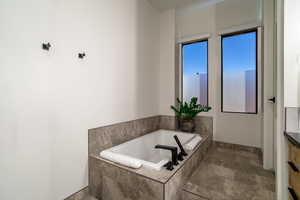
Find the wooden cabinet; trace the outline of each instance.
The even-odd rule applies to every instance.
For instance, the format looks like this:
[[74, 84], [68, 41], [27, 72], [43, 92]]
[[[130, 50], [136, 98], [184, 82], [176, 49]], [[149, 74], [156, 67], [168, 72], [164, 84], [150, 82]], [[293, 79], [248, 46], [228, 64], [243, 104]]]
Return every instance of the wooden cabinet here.
[[289, 142], [289, 160], [288, 164], [289, 168], [289, 189], [290, 195], [289, 199], [294, 200], [300, 200], [300, 148]]
[[290, 161], [291, 161], [296, 165], [299, 170], [300, 168], [300, 148], [295, 146], [295, 145], [290, 142], [289, 143], [289, 157]]

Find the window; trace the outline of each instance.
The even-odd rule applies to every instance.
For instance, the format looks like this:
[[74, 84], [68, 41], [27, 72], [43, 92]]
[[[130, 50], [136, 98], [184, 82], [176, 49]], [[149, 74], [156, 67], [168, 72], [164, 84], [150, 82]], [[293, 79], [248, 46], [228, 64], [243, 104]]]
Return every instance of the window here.
[[222, 36], [222, 112], [244, 113], [255, 114], [257, 113], [257, 30], [245, 32]]
[[203, 41], [199, 41], [191, 43], [187, 43], [183, 44], [182, 49], [182, 89], [182, 97], [184, 101], [189, 101], [193, 97], [198, 97], [198, 102], [202, 105], [208, 105], [208, 40]]

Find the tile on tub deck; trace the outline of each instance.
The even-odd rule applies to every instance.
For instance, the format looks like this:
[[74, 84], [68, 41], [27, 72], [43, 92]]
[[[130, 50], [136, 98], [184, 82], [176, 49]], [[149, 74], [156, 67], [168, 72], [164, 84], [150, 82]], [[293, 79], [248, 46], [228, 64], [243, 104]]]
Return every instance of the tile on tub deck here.
[[[102, 159], [99, 155], [100, 151], [135, 138], [157, 130], [160, 128], [168, 129], [172, 129], [176, 123], [175, 117], [169, 116], [154, 116], [156, 117], [151, 117], [107, 126], [89, 130], [89, 179], [90, 193], [99, 199], [105, 200], [114, 199], [143, 199], [147, 198], [152, 199], [159, 198], [152, 195], [151, 190], [142, 191], [144, 189], [136, 186], [136, 184], [128, 184], [130, 179], [128, 174], [132, 173], [130, 177], [138, 177], [137, 180], [139, 186], [152, 189], [149, 185], [140, 180], [140, 178], [149, 180], [159, 184], [165, 184], [168, 182], [181, 191], [183, 184], [182, 184], [191, 173], [198, 165], [211, 143], [212, 139], [212, 117], [197, 117], [196, 124], [196, 133], [200, 134], [203, 139], [199, 145], [200, 149], [199, 154], [192, 156], [196, 152], [198, 148], [192, 151], [186, 158], [190, 164], [183, 168], [181, 173], [177, 176], [173, 175], [182, 167], [182, 163], [172, 171], [163, 170], [159, 171], [150, 170], [145, 168], [133, 169]], [[109, 176], [103, 172], [102, 164], [117, 168], [120, 171], [124, 172], [126, 175], [113, 176]], [[120, 182], [118, 177], [127, 177], [122, 179]], [[127, 194], [126, 190], [135, 192]], [[168, 195], [172, 200], [177, 200], [172, 198], [172, 195]], [[174, 192], [174, 187], [169, 190]], [[126, 186], [122, 186], [124, 183]]]
[[[115, 163], [112, 162], [100, 157], [100, 155], [93, 155], [89, 157], [91, 157], [101, 162], [111, 163], [111, 164], [123, 169], [127, 170], [139, 175], [155, 180], [162, 183], [166, 183], [177, 171], [178, 169], [182, 167], [183, 163], [181, 161], [177, 167], [176, 165], [174, 171], [170, 171], [163, 169], [159, 171], [154, 170], [143, 167], [138, 169], [135, 169], [131, 168]], [[203, 136], [203, 139], [193, 151], [187, 151], [189, 155], [186, 157], [186, 161], [187, 160], [200, 148], [202, 152], [200, 153], [204, 154], [203, 150], [204, 151], [207, 151], [208, 148], [211, 143], [212, 139], [212, 135], [209, 136], [205, 135], [207, 136]]]
[[155, 131], [159, 129], [160, 118], [159, 116], [150, 117], [134, 120], [106, 126], [92, 129], [89, 130], [88, 141], [89, 155], [97, 155], [103, 150], [122, 143], [151, 132]]
[[195, 170], [197, 169], [201, 162], [208, 149], [211, 145], [212, 141], [212, 137], [208, 137], [199, 147], [194, 153], [190, 159], [186, 160], [185, 164], [168, 180], [169, 181], [165, 183], [165, 200], [180, 200], [182, 196], [182, 190], [184, 186], [184, 185]]
[[160, 129], [173, 130], [175, 130], [177, 126], [176, 117], [174, 116], [167, 116], [163, 115], [161, 116], [160, 117]]
[[102, 176], [102, 163], [100, 160], [90, 156], [89, 159], [89, 193], [97, 198], [101, 200], [102, 192], [103, 181]]
[[[194, 151], [188, 151], [189, 155], [185, 159], [185, 163], [181, 162], [173, 171], [168, 171], [164, 169], [160, 171], [151, 170], [146, 168], [132, 169], [103, 159], [98, 156], [90, 156], [90, 177], [89, 181], [91, 194], [100, 199], [106, 200], [123, 199], [133, 200], [140, 199], [158, 199], [159, 197], [153, 195], [151, 187], [156, 184], [161, 185], [164, 189], [163, 194], [164, 200], [180, 200], [182, 188], [187, 179], [198, 166], [212, 142], [212, 135], [208, 136], [203, 136], [203, 139]], [[159, 194], [161, 190], [157, 189], [154, 189], [155, 193]], [[109, 171], [113, 168], [113, 172]], [[103, 166], [106, 166], [104, 171]], [[154, 184], [148, 184], [148, 182], [152, 183]]]
[[204, 160], [185, 185], [184, 190], [211, 200], [273, 200], [275, 193], [275, 178], [272, 172], [263, 169], [258, 155], [254, 152], [221, 147], [215, 145], [213, 149], [212, 147]]
[[[198, 133], [202, 135], [212, 135], [213, 133], [213, 118], [211, 117], [197, 116], [195, 119], [195, 133]], [[175, 130], [179, 127], [178, 126], [177, 121], [175, 116], [160, 116], [160, 129]]]
[[102, 198], [104, 200], [159, 200], [163, 200], [164, 189], [163, 188], [163, 184], [153, 180], [138, 176], [128, 171], [106, 163], [103, 163], [102, 170], [103, 175]]
[[[89, 155], [97, 155], [103, 150], [122, 143], [130, 140], [135, 138], [160, 129], [175, 130], [177, 126], [176, 120], [175, 116], [156, 116], [134, 120], [106, 126], [92, 129], [89, 130], [88, 141]], [[201, 135], [212, 135], [213, 131], [213, 121], [212, 117], [208, 117], [198, 116], [195, 120], [196, 129], [195, 132]]]
[[195, 132], [200, 134], [203, 135], [212, 135], [213, 133], [213, 118], [211, 117], [197, 116], [195, 119]]

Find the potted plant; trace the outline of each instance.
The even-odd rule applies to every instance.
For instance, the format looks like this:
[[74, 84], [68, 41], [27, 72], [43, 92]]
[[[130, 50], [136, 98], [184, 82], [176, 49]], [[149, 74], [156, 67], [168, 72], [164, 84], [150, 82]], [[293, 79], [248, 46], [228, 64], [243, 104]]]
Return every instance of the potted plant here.
[[189, 103], [187, 102], [180, 101], [179, 97], [178, 99], [177, 97], [178, 107], [177, 109], [175, 106], [171, 106], [171, 109], [174, 110], [177, 117], [179, 121], [179, 127], [181, 131], [188, 132], [193, 132], [195, 128], [195, 124], [194, 119], [197, 115], [197, 114], [203, 112], [208, 111], [212, 108], [208, 106], [202, 106], [204, 105], [197, 104], [198, 99], [196, 97], [192, 97]]

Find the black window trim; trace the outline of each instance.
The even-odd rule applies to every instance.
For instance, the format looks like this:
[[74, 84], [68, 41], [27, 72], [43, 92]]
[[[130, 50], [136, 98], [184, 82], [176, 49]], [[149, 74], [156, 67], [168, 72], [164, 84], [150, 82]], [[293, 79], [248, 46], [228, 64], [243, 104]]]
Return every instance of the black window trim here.
[[[185, 45], [195, 44], [196, 43], [207, 42], [207, 105], [205, 106], [209, 106], [210, 105], [209, 96], [209, 73], [210, 75], [209, 68], [209, 38], [204, 38], [202, 39], [194, 40], [186, 42], [181, 43], [181, 100], [183, 100], [183, 76], [184, 68], [183, 63], [184, 59], [183, 58], [184, 54], [183, 53], [183, 49]], [[204, 112], [208, 112], [210, 111], [206, 111]]]
[[[244, 114], [248, 114], [257, 115], [258, 113], [258, 30], [257, 28], [253, 28], [251, 29], [250, 29], [239, 31], [221, 35], [221, 113]], [[223, 106], [223, 66], [223, 39], [227, 37], [237, 36], [240, 35], [249, 33], [253, 33], [254, 31], [256, 34], [256, 64], [255, 68], [256, 72], [256, 108], [255, 112], [236, 112], [224, 111]]]

